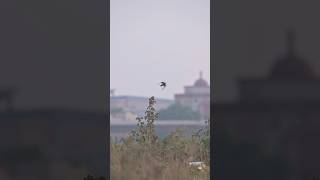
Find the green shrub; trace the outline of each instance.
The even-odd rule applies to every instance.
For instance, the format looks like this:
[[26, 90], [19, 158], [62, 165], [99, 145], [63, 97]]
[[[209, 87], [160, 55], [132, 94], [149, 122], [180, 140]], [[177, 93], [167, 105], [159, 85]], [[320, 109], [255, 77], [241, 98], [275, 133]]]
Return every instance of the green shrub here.
[[201, 118], [201, 114], [200, 116], [199, 112], [193, 111], [191, 108], [183, 106], [179, 104], [172, 104], [167, 108], [159, 111], [159, 119], [162, 120], [200, 120]]
[[124, 112], [125, 111], [121, 108], [112, 108], [111, 110], [110, 108], [110, 113], [113, 114], [119, 114]]

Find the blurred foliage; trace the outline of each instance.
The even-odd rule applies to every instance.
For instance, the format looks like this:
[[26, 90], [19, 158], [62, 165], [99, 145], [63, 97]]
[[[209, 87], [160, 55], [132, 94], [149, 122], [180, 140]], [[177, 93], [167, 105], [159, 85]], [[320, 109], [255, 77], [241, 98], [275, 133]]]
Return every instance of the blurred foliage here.
[[82, 180], [106, 180], [106, 178], [101, 176], [99, 177], [94, 177], [91, 175], [89, 175]]
[[149, 99], [149, 103], [147, 108], [145, 112], [145, 116], [143, 117], [138, 117], [136, 118], [138, 122], [137, 126], [137, 130], [133, 130], [132, 132], [132, 136], [135, 140], [137, 142], [141, 145], [152, 146], [156, 141], [158, 137], [157, 136], [155, 132], [154, 122], [156, 121], [158, 117], [158, 114], [154, 108], [155, 100], [153, 96]]
[[111, 108], [110, 111], [111, 114], [119, 114], [124, 112], [125, 111], [121, 108]]
[[194, 111], [189, 107], [183, 106], [179, 104], [175, 103], [171, 105], [168, 108], [160, 110], [159, 113], [159, 120], [200, 120], [201, 116], [199, 112]]

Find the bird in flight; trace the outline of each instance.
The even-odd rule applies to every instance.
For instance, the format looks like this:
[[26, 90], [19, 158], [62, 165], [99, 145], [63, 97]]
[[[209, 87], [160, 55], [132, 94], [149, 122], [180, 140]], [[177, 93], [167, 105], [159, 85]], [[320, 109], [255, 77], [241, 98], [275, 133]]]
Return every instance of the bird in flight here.
[[160, 88], [161, 86], [163, 90], [167, 85], [166, 82], [160, 82]]

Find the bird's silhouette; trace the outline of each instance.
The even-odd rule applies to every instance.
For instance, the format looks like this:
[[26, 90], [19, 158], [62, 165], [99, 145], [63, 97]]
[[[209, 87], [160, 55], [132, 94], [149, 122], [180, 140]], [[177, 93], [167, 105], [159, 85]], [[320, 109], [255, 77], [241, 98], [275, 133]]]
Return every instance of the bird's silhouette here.
[[161, 86], [163, 90], [167, 85], [167, 83], [165, 82], [160, 82], [160, 88]]

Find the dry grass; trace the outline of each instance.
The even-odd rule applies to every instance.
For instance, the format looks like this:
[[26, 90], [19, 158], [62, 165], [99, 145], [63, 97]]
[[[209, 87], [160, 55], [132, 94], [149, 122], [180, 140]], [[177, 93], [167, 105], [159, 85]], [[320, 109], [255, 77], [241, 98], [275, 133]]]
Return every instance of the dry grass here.
[[137, 130], [132, 133], [129, 137], [123, 139], [121, 143], [116, 143], [111, 140], [111, 180], [209, 180], [209, 167], [200, 170], [196, 168], [189, 166], [189, 161], [202, 161], [209, 165], [210, 156], [209, 149], [209, 129], [206, 129], [194, 135], [191, 139], [184, 136], [182, 131], [178, 130], [163, 139], [160, 139], [155, 135], [153, 123], [157, 118], [157, 114], [153, 107], [154, 103], [154, 99], [150, 98], [145, 118], [138, 118]]
[[209, 168], [201, 171], [197, 169], [190, 167], [188, 163], [191, 161], [203, 161], [209, 164], [209, 157], [202, 149], [199, 141], [184, 139], [178, 136], [171, 136], [154, 144], [151, 148], [141, 146], [143, 145], [137, 144], [132, 138], [128, 138], [121, 144], [117, 144], [113, 143], [111, 146], [111, 180], [151, 180], [149, 179], [158, 180], [193, 180], [196, 176], [200, 180], [209, 180]]

